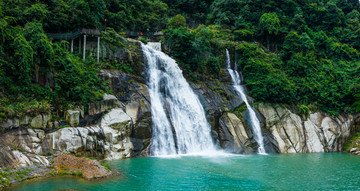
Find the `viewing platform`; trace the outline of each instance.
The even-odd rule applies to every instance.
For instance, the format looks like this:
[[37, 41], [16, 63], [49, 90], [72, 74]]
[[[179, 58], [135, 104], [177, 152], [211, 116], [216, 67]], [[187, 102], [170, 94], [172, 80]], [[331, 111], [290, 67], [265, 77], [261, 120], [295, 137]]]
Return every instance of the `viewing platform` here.
[[[71, 50], [72, 54], [74, 51], [74, 39], [78, 39], [79, 44], [78, 48], [80, 54], [81, 50], [83, 50], [83, 60], [85, 60], [86, 52], [87, 42], [86, 38], [88, 37], [97, 38], [97, 49], [96, 47], [97, 60], [99, 63], [99, 59], [100, 41], [101, 31], [105, 30], [107, 28], [104, 26], [98, 29], [84, 29], [86, 28], [79, 29], [71, 33], [46, 33], [49, 39], [54, 40], [63, 40], [70, 41], [71, 45]], [[164, 34], [160, 31], [154, 32], [143, 32], [131, 31], [128, 30], [121, 32], [118, 34], [131, 38], [145, 37], [149, 38], [154, 37], [159, 37], [163, 35]], [[82, 42], [81, 37], [83, 37], [83, 44]]]

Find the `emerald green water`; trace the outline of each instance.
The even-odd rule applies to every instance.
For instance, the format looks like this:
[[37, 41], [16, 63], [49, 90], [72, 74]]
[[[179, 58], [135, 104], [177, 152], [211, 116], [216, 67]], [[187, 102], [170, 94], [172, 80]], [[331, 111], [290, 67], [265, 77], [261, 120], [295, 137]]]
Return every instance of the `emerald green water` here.
[[87, 181], [80, 179], [65, 177], [61, 177], [45, 179], [20, 184], [10, 188], [9, 190], [36, 190], [41, 191], [69, 189], [89, 191], [108, 190], [360, 190], [360, 157], [342, 153], [325, 153], [323, 154], [315, 154], [261, 155], [214, 157], [210, 158], [202, 157], [158, 158], [139, 158], [111, 161], [110, 165], [123, 173], [122, 176], [101, 181]]

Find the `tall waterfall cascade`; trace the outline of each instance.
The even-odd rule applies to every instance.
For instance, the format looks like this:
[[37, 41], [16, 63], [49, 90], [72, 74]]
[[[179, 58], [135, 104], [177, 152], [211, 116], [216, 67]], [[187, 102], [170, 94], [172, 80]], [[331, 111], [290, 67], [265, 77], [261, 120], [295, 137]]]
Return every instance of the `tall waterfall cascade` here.
[[147, 84], [151, 100], [151, 108], [153, 128], [152, 137], [150, 145], [150, 154], [155, 156], [198, 153], [216, 151], [210, 133], [211, 129], [209, 123], [207, 122], [204, 110], [197, 96], [193, 91], [182, 74], [182, 72], [175, 61], [164, 53], [154, 49], [147, 45], [142, 44], [142, 49], [144, 54], [144, 58], [147, 65]]
[[241, 79], [239, 74], [237, 71], [237, 65], [235, 62], [234, 71], [231, 67], [231, 64], [229, 52], [230, 51], [226, 50], [226, 57], [227, 69], [231, 77], [235, 91], [238, 93], [241, 98], [245, 103], [247, 107], [247, 111], [249, 115], [249, 119], [248, 120], [252, 128], [254, 136], [255, 139], [258, 144], [258, 154], [262, 154], [266, 153], [264, 146], [263, 136], [261, 131], [261, 127], [259, 119], [258, 119], [254, 110], [249, 103], [243, 86], [241, 84]]

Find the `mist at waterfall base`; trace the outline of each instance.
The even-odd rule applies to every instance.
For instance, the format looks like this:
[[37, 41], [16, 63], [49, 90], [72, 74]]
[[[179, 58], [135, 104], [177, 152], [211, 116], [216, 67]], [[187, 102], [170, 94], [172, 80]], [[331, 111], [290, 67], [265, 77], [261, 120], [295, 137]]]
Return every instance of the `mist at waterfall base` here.
[[147, 45], [142, 44], [142, 48], [147, 69], [147, 84], [151, 100], [152, 126], [153, 131], [150, 146], [150, 154], [153, 156], [164, 156], [204, 154], [205, 155], [218, 153], [215, 148], [210, 134], [211, 128], [206, 118], [204, 110], [197, 96], [193, 91], [182, 74], [181, 70], [173, 59], [167, 55]]
[[14, 191], [32, 190], [37, 191], [74, 190], [88, 191], [149, 190], [265, 190], [349, 190], [359, 190], [360, 180], [360, 161], [358, 156], [342, 153], [316, 153], [312, 154], [290, 154], [246, 155], [242, 155], [223, 157], [198, 157], [164, 158], [155, 157], [124, 159], [122, 160], [110, 161], [110, 166], [120, 171], [122, 176], [96, 181], [87, 181], [80, 178], [68, 177], [57, 177], [22, 183], [8, 189]]
[[241, 79], [239, 74], [237, 70], [237, 63], [234, 64], [234, 69], [231, 68], [231, 64], [229, 52], [230, 51], [226, 50], [226, 57], [227, 69], [231, 77], [233, 84], [233, 86], [235, 90], [247, 106], [247, 111], [249, 115], [248, 121], [250, 125], [252, 128], [254, 136], [255, 139], [258, 144], [258, 153], [261, 154], [265, 154], [266, 152], [264, 146], [263, 135], [262, 135], [260, 122], [256, 115], [255, 111], [249, 103], [243, 86], [241, 86]]

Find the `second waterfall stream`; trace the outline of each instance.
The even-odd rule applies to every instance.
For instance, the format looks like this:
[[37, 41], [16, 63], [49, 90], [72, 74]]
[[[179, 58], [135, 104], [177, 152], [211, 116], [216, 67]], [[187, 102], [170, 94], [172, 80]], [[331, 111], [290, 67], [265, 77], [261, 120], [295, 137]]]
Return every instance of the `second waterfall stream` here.
[[248, 121], [252, 128], [254, 136], [255, 139], [258, 144], [258, 153], [261, 154], [265, 154], [266, 152], [264, 146], [263, 136], [261, 130], [260, 122], [256, 115], [255, 111], [254, 110], [249, 103], [243, 86], [241, 86], [241, 79], [239, 74], [236, 69], [237, 67], [236, 68], [237, 63], [235, 63], [234, 70], [231, 68], [231, 64], [229, 52], [230, 51], [226, 50], [226, 57], [227, 69], [231, 77], [233, 84], [234, 88], [241, 98], [245, 103], [247, 107], [247, 111], [249, 115]]
[[210, 134], [211, 129], [206, 119], [204, 110], [197, 96], [193, 91], [182, 74], [182, 72], [175, 61], [163, 52], [154, 49], [147, 45], [142, 44], [142, 48], [147, 66], [147, 84], [151, 100], [151, 108], [153, 129], [150, 150], [150, 154], [154, 156], [158, 156], [182, 154], [187, 154], [216, 151]]

